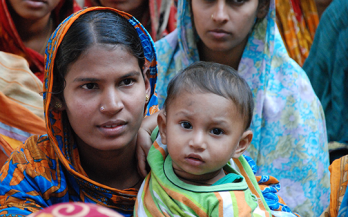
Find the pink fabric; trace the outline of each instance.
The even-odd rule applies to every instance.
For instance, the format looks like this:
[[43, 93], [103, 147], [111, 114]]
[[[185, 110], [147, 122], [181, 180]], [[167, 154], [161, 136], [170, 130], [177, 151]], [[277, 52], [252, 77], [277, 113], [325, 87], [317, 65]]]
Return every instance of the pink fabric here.
[[100, 217], [123, 217], [120, 214], [108, 208], [99, 205], [88, 203], [74, 202], [70, 202], [72, 203], [62, 203], [51, 206], [40, 211], [34, 213], [28, 216], [29, 217], [84, 217], [88, 217], [86, 216], [93, 217], [91, 216]]

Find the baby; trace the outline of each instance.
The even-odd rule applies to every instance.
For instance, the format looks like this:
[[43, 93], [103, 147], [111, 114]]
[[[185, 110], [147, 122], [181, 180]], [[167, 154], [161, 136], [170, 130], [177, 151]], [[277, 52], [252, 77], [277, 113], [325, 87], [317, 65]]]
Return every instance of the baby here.
[[240, 77], [236, 71], [228, 66], [216, 63], [198, 62], [193, 64], [174, 77], [169, 84], [167, 89], [168, 95], [164, 104], [164, 108], [158, 117], [158, 126], [160, 134], [151, 148], [148, 157], [151, 170], [139, 190], [134, 213], [135, 216], [250, 216], [258, 212], [263, 216], [258, 208], [257, 198], [251, 193], [245, 180], [230, 164], [232, 158], [239, 158], [250, 144], [253, 134], [249, 129], [253, 112], [253, 100], [251, 91], [244, 79]]

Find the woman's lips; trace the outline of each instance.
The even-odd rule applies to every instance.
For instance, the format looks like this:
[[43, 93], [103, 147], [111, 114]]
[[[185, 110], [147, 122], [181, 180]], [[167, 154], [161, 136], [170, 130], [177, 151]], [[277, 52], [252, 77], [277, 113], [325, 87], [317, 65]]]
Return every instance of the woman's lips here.
[[108, 137], [113, 137], [121, 135], [125, 130], [125, 128], [127, 124], [125, 121], [110, 121], [106, 122], [97, 126], [98, 130], [103, 134]]
[[213, 30], [210, 30], [209, 33], [213, 38], [220, 40], [225, 38], [229, 36], [231, 34], [228, 32], [223, 30], [217, 29]]
[[25, 0], [27, 1], [24, 1], [29, 7], [34, 8], [40, 8], [46, 5], [47, 5], [47, 1], [45, 0]]

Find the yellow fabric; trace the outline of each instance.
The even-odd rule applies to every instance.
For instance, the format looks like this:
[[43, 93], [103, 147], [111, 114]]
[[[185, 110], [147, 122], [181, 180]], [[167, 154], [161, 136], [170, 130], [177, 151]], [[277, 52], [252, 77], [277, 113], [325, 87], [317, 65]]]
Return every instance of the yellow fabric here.
[[4, 135], [0, 135], [10, 146], [11, 147], [10, 152], [11, 152], [15, 149], [22, 144], [24, 143], [22, 142], [17, 140], [10, 137]]
[[28, 62], [22, 57], [13, 54], [2, 52], [0, 50], [0, 91], [7, 97], [13, 101], [21, 105], [42, 119], [44, 119], [43, 104], [43, 99], [40, 93], [42, 92], [43, 86], [42, 82], [33, 74], [29, 68]]
[[319, 21], [317, 10], [314, 0], [276, 0], [276, 10], [277, 24], [285, 45], [290, 57], [296, 61], [300, 66], [302, 66], [309, 53]]
[[345, 193], [347, 188], [348, 180], [348, 155], [346, 155], [336, 160], [330, 165], [329, 169], [331, 174], [330, 179], [331, 191], [330, 200], [330, 204], [328, 208], [322, 213], [321, 217], [336, 217], [338, 213], [340, 207]]

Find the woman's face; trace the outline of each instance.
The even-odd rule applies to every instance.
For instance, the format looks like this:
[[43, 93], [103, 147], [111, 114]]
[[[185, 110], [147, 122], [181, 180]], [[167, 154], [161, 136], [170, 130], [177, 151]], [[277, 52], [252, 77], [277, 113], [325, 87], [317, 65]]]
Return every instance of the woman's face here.
[[77, 136], [77, 142], [79, 146], [105, 151], [118, 150], [123, 150], [128, 147], [134, 147], [137, 133], [143, 119], [146, 94], [150, 95], [150, 84], [146, 78], [144, 82], [142, 71], [139, 66], [137, 58], [131, 54], [125, 46], [121, 45], [114, 46], [102, 45], [94, 45], [81, 55], [76, 62], [71, 65], [68, 69], [67, 75], [65, 76], [66, 86], [64, 90], [65, 108], [71, 126]]
[[147, 0], [100, 0], [100, 4], [103, 6], [108, 7], [110, 7], [132, 14], [133, 11], [136, 10], [143, 5], [143, 3]]
[[225, 52], [234, 50], [241, 46], [243, 50], [249, 34], [253, 26], [258, 15], [258, 0], [191, 0], [194, 25], [199, 36], [205, 46], [214, 51], [220, 51]]
[[59, 4], [60, 0], [9, 0], [9, 4], [16, 14], [22, 18], [31, 20], [35, 20], [40, 19], [50, 14], [56, 7]]

